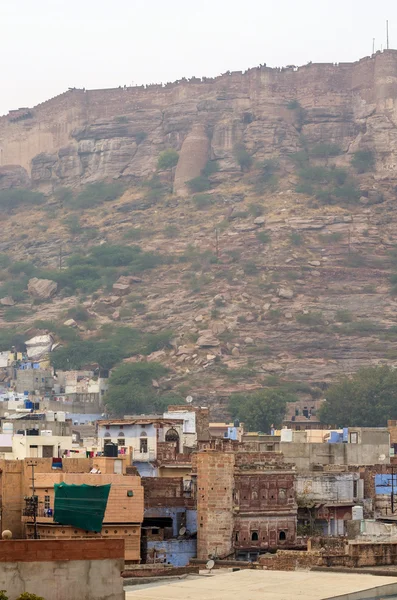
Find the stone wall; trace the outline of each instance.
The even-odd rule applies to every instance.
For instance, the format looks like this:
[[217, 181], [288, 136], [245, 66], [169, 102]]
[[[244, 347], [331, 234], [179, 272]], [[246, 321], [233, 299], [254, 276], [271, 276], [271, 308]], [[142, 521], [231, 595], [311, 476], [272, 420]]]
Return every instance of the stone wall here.
[[198, 521], [197, 544], [197, 557], [206, 561], [210, 556], [227, 557], [233, 550], [232, 540], [233, 528], [233, 513], [234, 463], [234, 454], [211, 451], [197, 453], [197, 509]]
[[123, 540], [110, 540], [96, 539], [94, 540], [20, 540], [0, 541], [0, 589], [5, 589], [10, 600], [14, 600], [24, 592], [30, 592], [49, 600], [69, 600], [73, 598], [85, 598], [85, 600], [124, 600], [123, 584], [120, 574], [124, 567], [124, 547]]
[[155, 170], [159, 152], [166, 147], [173, 147], [181, 153], [175, 181], [176, 192], [185, 193], [187, 181], [197, 175], [208, 158], [217, 159], [223, 170], [239, 171], [232, 152], [236, 143], [243, 141], [258, 159], [277, 153], [284, 154], [295, 151], [299, 144], [296, 111], [286, 109], [289, 100], [298, 100], [308, 116], [303, 133], [313, 144], [325, 138], [331, 143], [338, 143], [344, 151], [354, 151], [357, 147], [370, 145], [376, 152], [378, 159], [377, 168], [384, 178], [393, 173], [397, 149], [397, 136], [390, 124], [397, 119], [397, 51], [389, 50], [350, 64], [311, 64], [295, 69], [273, 69], [261, 67], [242, 72], [229, 73], [213, 79], [185, 80], [166, 85], [102, 90], [71, 90], [33, 108], [21, 120], [12, 114], [0, 118], [0, 165], [20, 165], [32, 174], [34, 185], [48, 192], [57, 185], [85, 182], [120, 175], [124, 177], [147, 177]]

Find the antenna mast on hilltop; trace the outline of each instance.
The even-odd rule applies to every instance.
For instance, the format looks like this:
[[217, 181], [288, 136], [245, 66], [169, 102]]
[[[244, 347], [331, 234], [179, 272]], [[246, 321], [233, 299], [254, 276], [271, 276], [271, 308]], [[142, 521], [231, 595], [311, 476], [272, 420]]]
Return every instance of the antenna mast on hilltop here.
[[375, 38], [373, 38], [372, 54], [375, 54]]
[[389, 22], [387, 19], [386, 24], [387, 41], [387, 49], [389, 49]]

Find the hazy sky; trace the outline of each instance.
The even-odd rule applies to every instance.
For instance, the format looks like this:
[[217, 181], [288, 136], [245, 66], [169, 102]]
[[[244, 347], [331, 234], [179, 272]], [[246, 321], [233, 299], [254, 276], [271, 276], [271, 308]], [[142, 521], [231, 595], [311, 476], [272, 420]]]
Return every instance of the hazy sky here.
[[372, 52], [372, 39], [376, 37], [376, 48], [386, 44], [385, 21], [390, 20], [390, 46], [397, 49], [397, 0], [228, 0], [0, 0], [0, 115], [14, 108], [34, 105], [64, 91], [69, 87], [99, 88], [135, 84], [172, 81], [183, 76], [213, 76], [229, 70], [241, 70], [263, 63], [274, 66], [312, 62], [353, 61]]

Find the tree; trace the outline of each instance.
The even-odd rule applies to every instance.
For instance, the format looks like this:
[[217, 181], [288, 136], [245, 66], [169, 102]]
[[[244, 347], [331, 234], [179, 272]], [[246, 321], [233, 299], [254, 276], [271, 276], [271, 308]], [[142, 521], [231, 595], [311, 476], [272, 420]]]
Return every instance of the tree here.
[[172, 169], [177, 165], [179, 158], [178, 152], [173, 149], [167, 149], [160, 153], [158, 161], [158, 170], [162, 171], [166, 171]]
[[373, 150], [359, 150], [353, 154], [352, 158], [351, 163], [358, 173], [361, 174], [374, 169], [375, 161], [375, 156]]
[[290, 395], [281, 391], [267, 389], [263, 389], [247, 395], [241, 394], [234, 394], [230, 400], [229, 408], [233, 418], [237, 418], [244, 422], [247, 429], [255, 431], [270, 432], [271, 426], [280, 426], [286, 411], [286, 403], [292, 399]]
[[153, 379], [157, 379], [163, 376], [167, 373], [167, 369], [158, 363], [153, 362], [149, 363], [140, 363], [124, 364], [114, 370], [109, 381], [109, 389], [105, 401], [106, 404], [111, 413], [119, 415], [138, 413], [149, 413], [157, 410], [161, 402], [154, 389], [152, 383]]
[[244, 144], [239, 142], [234, 148], [234, 152], [235, 158], [240, 167], [242, 171], [248, 171], [253, 163], [253, 158], [248, 152]]
[[358, 426], [365, 427], [376, 427], [387, 426], [387, 419], [397, 419], [397, 371], [386, 366], [363, 368], [351, 377], [344, 378], [330, 387], [326, 394], [326, 401], [318, 414], [322, 422], [340, 427]]

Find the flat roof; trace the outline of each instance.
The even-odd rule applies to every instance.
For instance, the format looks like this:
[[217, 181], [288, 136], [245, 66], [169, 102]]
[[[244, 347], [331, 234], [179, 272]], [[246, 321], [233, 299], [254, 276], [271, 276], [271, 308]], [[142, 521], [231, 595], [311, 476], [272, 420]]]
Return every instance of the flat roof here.
[[244, 600], [317, 600], [360, 600], [364, 598], [375, 598], [382, 595], [390, 595], [397, 592], [397, 578], [368, 575], [304, 571], [295, 572], [259, 570], [242, 570], [237, 572], [219, 575], [215, 572], [210, 576], [195, 577], [182, 581], [126, 592], [126, 600], [230, 600], [230, 598], [240, 598]]

